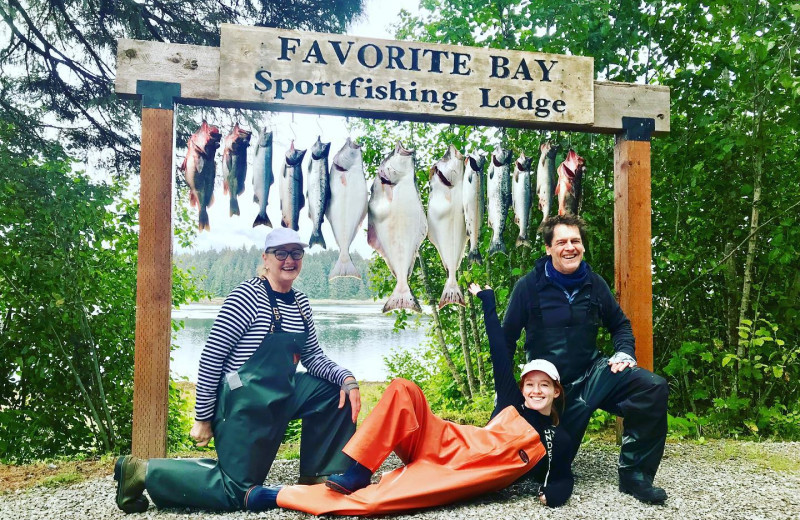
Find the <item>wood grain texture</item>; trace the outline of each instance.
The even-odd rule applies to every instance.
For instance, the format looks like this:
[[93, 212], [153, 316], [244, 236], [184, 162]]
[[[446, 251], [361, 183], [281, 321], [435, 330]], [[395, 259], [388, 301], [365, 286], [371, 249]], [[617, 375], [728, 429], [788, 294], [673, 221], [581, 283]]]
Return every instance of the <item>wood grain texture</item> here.
[[[490, 117], [467, 116], [454, 118], [445, 113], [432, 113], [372, 111], [361, 106], [357, 112], [353, 110], [353, 102], [338, 107], [319, 104], [306, 106], [298, 106], [239, 99], [220, 100], [220, 48], [123, 39], [118, 39], [116, 93], [124, 97], [136, 96], [136, 83], [137, 79], [181, 83], [181, 102], [187, 104], [226, 107], [235, 106], [262, 110], [306, 112], [387, 119], [515, 127], [537, 129], [555, 129], [593, 133], [615, 134], [622, 130], [622, 116], [651, 118], [655, 120], [655, 136], [670, 132], [670, 92], [668, 87], [603, 81], [594, 81], [593, 100], [594, 113], [589, 122], [582, 124], [554, 121], [542, 121], [535, 118], [503, 120]], [[246, 84], [252, 86], [253, 82], [249, 77]]]
[[166, 449], [171, 321], [172, 225], [172, 174], [174, 110], [142, 109], [142, 145], [140, 202], [135, 343], [132, 454], [144, 458], [165, 457]]
[[213, 101], [219, 99], [219, 48], [212, 47], [123, 39], [118, 40], [115, 88], [118, 95], [131, 96], [136, 94], [136, 80], [146, 80], [177, 83], [181, 84], [181, 98]]
[[647, 85], [613, 82], [607, 82], [595, 81], [595, 108], [593, 130], [599, 133], [619, 133], [622, 129], [621, 122], [623, 116], [641, 118], [653, 118], [655, 122], [655, 130], [653, 135], [662, 135], [670, 132], [670, 92], [669, 87], [656, 85]]
[[[454, 119], [492, 119], [525, 122], [537, 120], [555, 123], [590, 124], [593, 120], [593, 59], [585, 57], [355, 37], [345, 35], [223, 24], [221, 28], [220, 65], [220, 99], [301, 107], [326, 107], [400, 115], [406, 113], [448, 117]], [[536, 100], [563, 101], [562, 110], [536, 110]], [[520, 108], [519, 99], [531, 91], [532, 108]], [[259, 70], [268, 72], [269, 89], [266, 82], [259, 84], [256, 75]], [[452, 97], [446, 105], [446, 96]]]
[[614, 181], [615, 197], [614, 230], [615, 252], [615, 283], [618, 301], [631, 322], [636, 342], [636, 355], [639, 366], [653, 371], [652, 269], [651, 236], [651, 144], [646, 141], [628, 141], [621, 135], [617, 135], [614, 156]]

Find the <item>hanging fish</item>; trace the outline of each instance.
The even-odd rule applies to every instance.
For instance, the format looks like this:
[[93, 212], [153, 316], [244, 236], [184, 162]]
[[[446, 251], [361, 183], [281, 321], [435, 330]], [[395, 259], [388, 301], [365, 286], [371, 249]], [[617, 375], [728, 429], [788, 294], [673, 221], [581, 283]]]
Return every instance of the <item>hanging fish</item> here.
[[280, 204], [282, 216], [282, 226], [290, 228], [296, 231], [299, 229], [299, 216], [301, 208], [304, 206], [303, 186], [302, 163], [306, 150], [295, 150], [293, 140], [289, 149], [286, 153], [282, 174], [280, 178]]
[[263, 128], [260, 134], [255, 150], [253, 169], [254, 202], [258, 203], [259, 207], [259, 211], [254, 221], [253, 226], [263, 225], [273, 227], [266, 212], [270, 188], [274, 181], [274, 177], [272, 167], [272, 133], [265, 128]]
[[512, 176], [512, 203], [515, 215], [514, 219], [519, 228], [519, 235], [516, 241], [516, 246], [532, 247], [528, 237], [528, 230], [531, 211], [532, 199], [532, 195], [530, 175], [530, 171], [533, 158], [525, 156], [524, 151], [515, 162], [515, 167]]
[[190, 190], [190, 206], [199, 208], [199, 220], [198, 227], [200, 231], [210, 229], [207, 207], [213, 204], [214, 198], [213, 192], [216, 169], [214, 158], [222, 137], [217, 126], [209, 125], [204, 119], [200, 127], [187, 141], [187, 154], [180, 168], [184, 173], [186, 182]]
[[308, 211], [313, 227], [308, 246], [320, 245], [324, 249], [326, 246], [321, 229], [326, 209], [331, 195], [329, 181], [328, 157], [331, 143], [322, 143], [319, 136], [317, 140], [311, 148], [311, 157], [308, 169], [307, 189], [306, 196], [308, 203]]
[[585, 159], [577, 155], [574, 150], [570, 149], [565, 159], [558, 168], [558, 183], [556, 187], [555, 192], [558, 198], [558, 212], [560, 216], [568, 213], [578, 216], [581, 204], [582, 179], [585, 169]]
[[470, 244], [468, 257], [471, 262], [481, 263], [482, 259], [479, 250], [480, 233], [482, 228], [485, 208], [485, 203], [483, 171], [486, 161], [486, 155], [470, 154], [465, 161], [465, 170], [462, 190], [463, 192], [462, 198], [466, 229]]
[[243, 193], [246, 175], [247, 161], [247, 149], [250, 144], [251, 132], [240, 128], [237, 123], [229, 135], [225, 137], [222, 160], [222, 167], [224, 178], [224, 194], [230, 194], [230, 216], [236, 215], [240, 215], [240, 212], [237, 197]]
[[383, 312], [399, 309], [408, 309], [421, 312], [421, 308], [416, 298], [411, 291], [408, 280], [412, 272], [419, 248], [424, 240], [428, 230], [426, 218], [415, 181], [414, 151], [406, 149], [398, 142], [395, 149], [382, 161], [372, 185], [368, 213], [368, 243], [383, 257], [396, 280], [396, 286], [383, 308]]
[[488, 198], [488, 222], [493, 232], [492, 240], [489, 250], [489, 256], [498, 252], [506, 253], [506, 248], [503, 239], [506, 219], [511, 201], [511, 179], [510, 175], [511, 151], [503, 149], [499, 144], [492, 153], [487, 182]]
[[364, 174], [362, 151], [360, 146], [348, 138], [333, 160], [330, 175], [330, 198], [325, 213], [330, 224], [337, 244], [340, 250], [340, 256], [329, 274], [330, 279], [337, 277], [350, 277], [361, 278], [350, 256], [349, 248], [367, 212], [367, 186]]
[[537, 164], [537, 181], [536, 188], [538, 199], [538, 209], [543, 212], [542, 222], [549, 216], [550, 212], [553, 190], [553, 185], [556, 174], [555, 158], [559, 147], [547, 141], [540, 145], [540, 158]]
[[438, 306], [440, 309], [448, 304], [465, 305], [463, 294], [460, 289], [456, 278], [457, 270], [463, 258], [467, 240], [466, 227], [463, 208], [463, 178], [465, 169], [464, 156], [451, 144], [446, 153], [430, 170], [430, 193], [428, 205], [428, 237], [437, 249], [447, 271], [448, 275]]

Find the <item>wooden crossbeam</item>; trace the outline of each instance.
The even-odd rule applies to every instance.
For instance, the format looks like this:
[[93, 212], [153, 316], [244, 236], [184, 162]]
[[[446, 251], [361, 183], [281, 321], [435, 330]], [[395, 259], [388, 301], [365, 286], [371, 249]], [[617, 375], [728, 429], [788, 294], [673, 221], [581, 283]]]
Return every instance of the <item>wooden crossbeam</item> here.
[[[244, 103], [233, 100], [221, 100], [219, 94], [220, 49], [216, 47], [176, 44], [126, 39], [118, 39], [116, 93], [123, 97], [136, 95], [136, 80], [145, 80], [180, 83], [181, 87], [181, 104], [227, 107], [235, 106], [263, 110], [287, 110], [287, 107], [260, 103]], [[655, 119], [654, 135], [661, 135], [670, 132], [670, 95], [668, 87], [603, 81], [594, 81], [594, 125], [561, 125], [533, 120], [526, 124], [520, 123], [510, 124], [506, 121], [487, 119], [474, 119], [461, 124], [496, 126], [511, 126], [536, 129], [556, 129], [591, 133], [614, 134], [624, 131], [620, 120], [623, 116]], [[295, 107], [292, 111], [375, 118], [380, 119], [393, 118], [391, 114], [376, 112], [352, 112], [345, 110], [320, 107], [311, 108]], [[433, 122], [453, 122], [446, 117], [425, 115], [420, 117], [404, 116], [403, 119]]]

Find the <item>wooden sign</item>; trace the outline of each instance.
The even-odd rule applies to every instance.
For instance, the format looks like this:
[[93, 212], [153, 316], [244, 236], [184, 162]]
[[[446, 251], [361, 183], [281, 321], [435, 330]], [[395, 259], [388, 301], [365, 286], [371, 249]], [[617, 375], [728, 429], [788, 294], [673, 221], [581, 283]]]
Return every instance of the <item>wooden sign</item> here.
[[219, 100], [277, 106], [275, 109], [333, 109], [346, 115], [377, 116], [384, 114], [405, 114], [415, 118], [446, 122], [590, 125], [594, 123], [594, 74], [592, 58], [551, 54], [361, 38], [351, 36], [224, 24], [221, 28], [219, 83]]

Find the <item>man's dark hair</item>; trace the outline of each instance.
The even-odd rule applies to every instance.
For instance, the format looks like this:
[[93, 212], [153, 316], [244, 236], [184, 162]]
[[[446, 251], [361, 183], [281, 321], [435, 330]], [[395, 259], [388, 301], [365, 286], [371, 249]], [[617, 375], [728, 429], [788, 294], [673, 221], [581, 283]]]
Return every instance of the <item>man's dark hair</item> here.
[[574, 226], [578, 228], [580, 233], [581, 239], [584, 244], [586, 243], [586, 230], [587, 224], [583, 219], [575, 215], [569, 214], [563, 215], [555, 215], [547, 217], [538, 228], [543, 238], [544, 242], [548, 247], [552, 245], [552, 241], [554, 233], [554, 228], [558, 225]]

